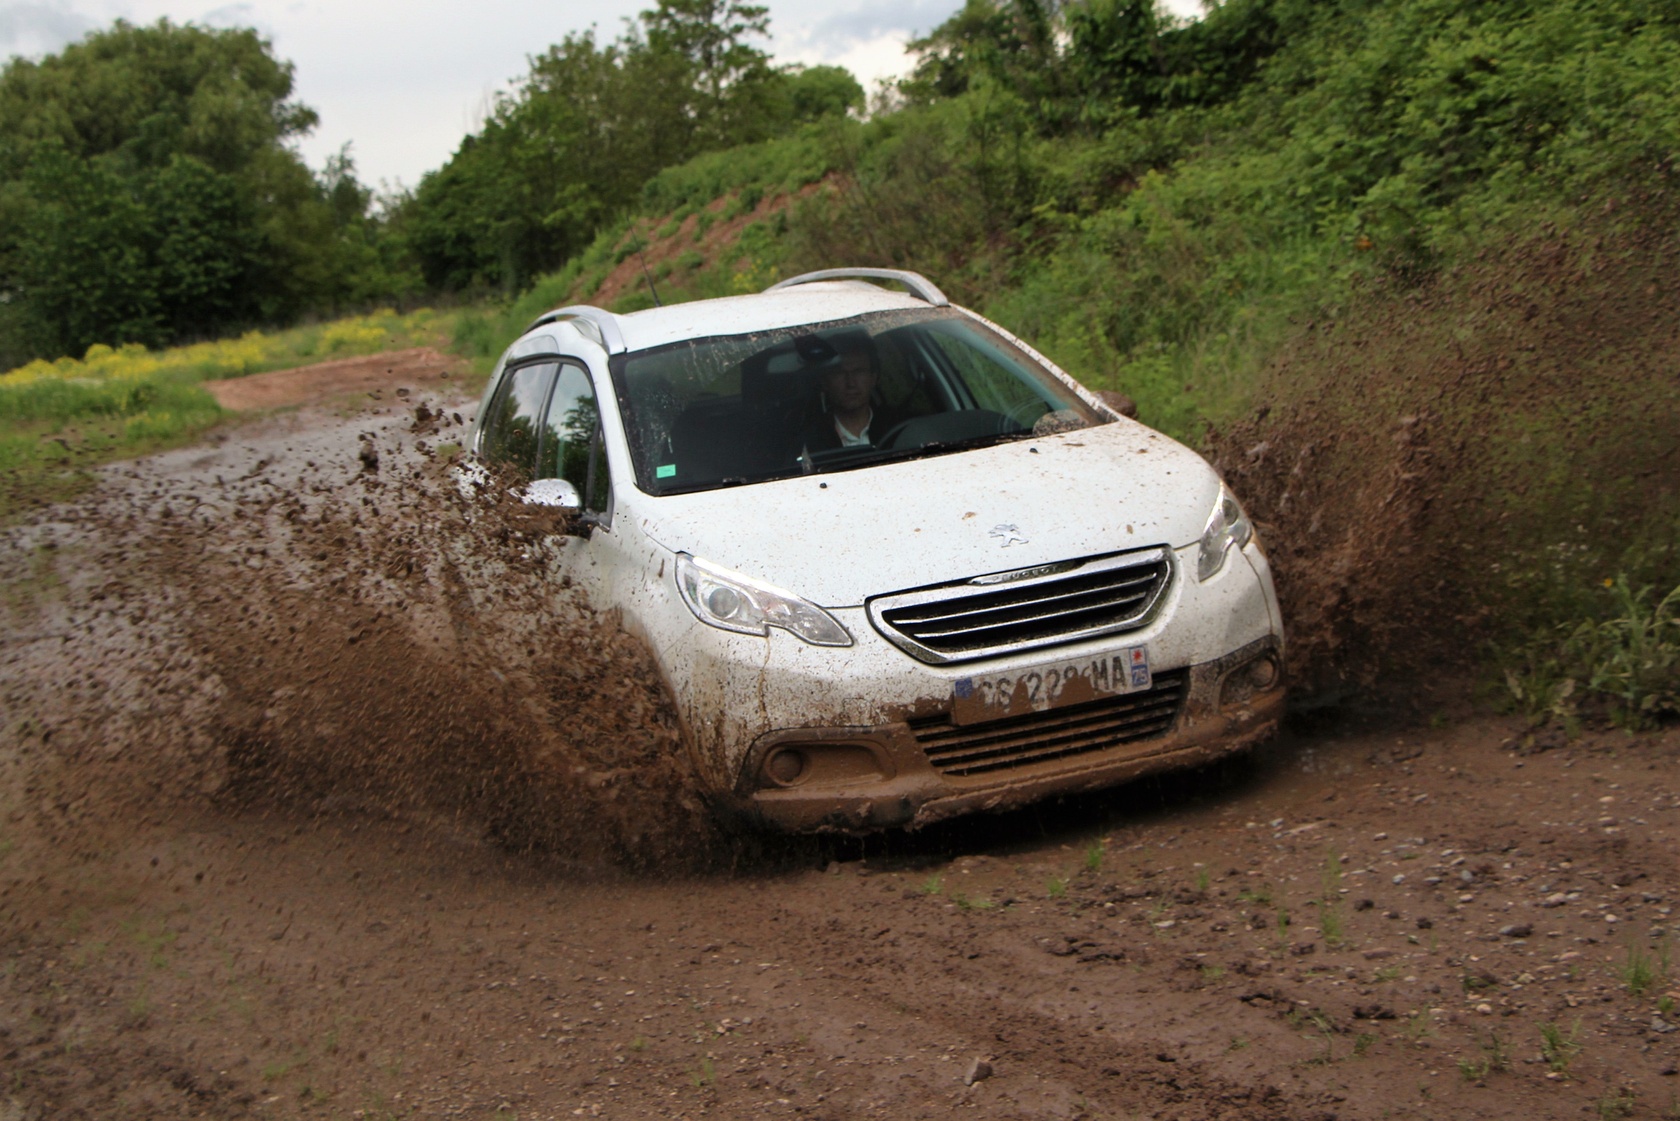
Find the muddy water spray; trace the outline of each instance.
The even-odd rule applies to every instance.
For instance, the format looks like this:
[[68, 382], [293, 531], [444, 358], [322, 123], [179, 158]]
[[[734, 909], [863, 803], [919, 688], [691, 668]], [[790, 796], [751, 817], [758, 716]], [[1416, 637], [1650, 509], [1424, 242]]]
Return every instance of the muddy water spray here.
[[557, 585], [551, 562], [561, 543], [553, 515], [514, 503], [461, 496], [428, 441], [460, 434], [456, 416], [421, 404], [410, 417], [257, 434], [212, 452], [164, 457], [130, 471], [126, 494], [108, 494], [81, 513], [80, 539], [127, 573], [121, 587], [89, 590], [84, 619], [135, 620], [123, 655], [97, 672], [147, 694], [96, 714], [82, 705], [88, 743], [172, 745], [146, 754], [190, 775], [175, 785], [226, 800], [398, 813], [517, 846], [641, 865], [689, 860], [712, 849], [712, 825], [694, 792], [676, 728], [646, 650]]

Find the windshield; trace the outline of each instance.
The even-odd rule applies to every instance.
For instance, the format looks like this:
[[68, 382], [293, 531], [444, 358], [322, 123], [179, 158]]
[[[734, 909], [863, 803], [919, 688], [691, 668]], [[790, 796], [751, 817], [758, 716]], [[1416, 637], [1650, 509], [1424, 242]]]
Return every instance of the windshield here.
[[938, 454], [1101, 423], [1107, 419], [1018, 347], [984, 325], [954, 310], [914, 309], [746, 335], [696, 339], [631, 354], [614, 362], [613, 369], [639, 488], [657, 496], [811, 473], [854, 469], [898, 458]]

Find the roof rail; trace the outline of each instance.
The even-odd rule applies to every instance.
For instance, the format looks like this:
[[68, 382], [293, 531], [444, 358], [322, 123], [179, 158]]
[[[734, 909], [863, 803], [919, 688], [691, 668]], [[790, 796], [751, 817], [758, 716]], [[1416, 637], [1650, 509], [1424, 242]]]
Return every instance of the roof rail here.
[[539, 326], [562, 321], [570, 322], [579, 332], [599, 345], [610, 354], [624, 353], [627, 349], [616, 317], [613, 313], [588, 305], [572, 305], [548, 312], [534, 320], [526, 329], [527, 333]]
[[916, 272], [905, 270], [860, 267], [827, 269], [802, 274], [779, 282], [765, 291], [774, 291], [808, 283], [829, 280], [860, 279], [876, 279], [896, 281], [904, 286], [914, 296], [935, 307], [949, 306], [949, 300], [936, 285]]

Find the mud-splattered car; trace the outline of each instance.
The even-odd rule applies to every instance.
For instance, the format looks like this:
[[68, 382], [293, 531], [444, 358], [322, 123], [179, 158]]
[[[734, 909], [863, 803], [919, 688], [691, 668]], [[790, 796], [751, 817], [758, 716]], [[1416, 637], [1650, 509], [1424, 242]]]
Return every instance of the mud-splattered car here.
[[560, 565], [598, 608], [616, 609], [658, 660], [699, 773], [720, 806], [785, 829], [862, 831], [905, 826], [1102, 786], [1242, 750], [1274, 732], [1283, 708], [1281, 623], [1267, 560], [1240, 505], [1200, 456], [1118, 412], [1007, 331], [950, 303], [933, 284], [915, 273], [848, 268], [797, 276], [762, 293], [620, 314], [573, 306], [542, 316], [503, 356], [479, 405], [471, 449], [481, 463], [526, 474], [525, 500], [578, 508]]

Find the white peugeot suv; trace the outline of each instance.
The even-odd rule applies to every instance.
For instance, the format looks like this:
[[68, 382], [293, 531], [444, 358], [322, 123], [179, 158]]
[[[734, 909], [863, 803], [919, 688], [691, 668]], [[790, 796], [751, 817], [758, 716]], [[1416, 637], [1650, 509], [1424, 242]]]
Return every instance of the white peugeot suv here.
[[560, 566], [596, 608], [616, 610], [657, 659], [700, 778], [718, 806], [780, 829], [859, 832], [905, 826], [1104, 786], [1243, 749], [1273, 733], [1283, 712], [1282, 627], [1267, 560], [1241, 507], [1199, 455], [1115, 410], [1007, 331], [951, 303], [923, 276], [894, 270], [833, 269], [792, 278], [762, 293], [619, 314], [580, 305], [543, 315], [503, 355], [477, 409], [471, 449], [480, 464], [522, 474], [525, 501], [578, 508]]

